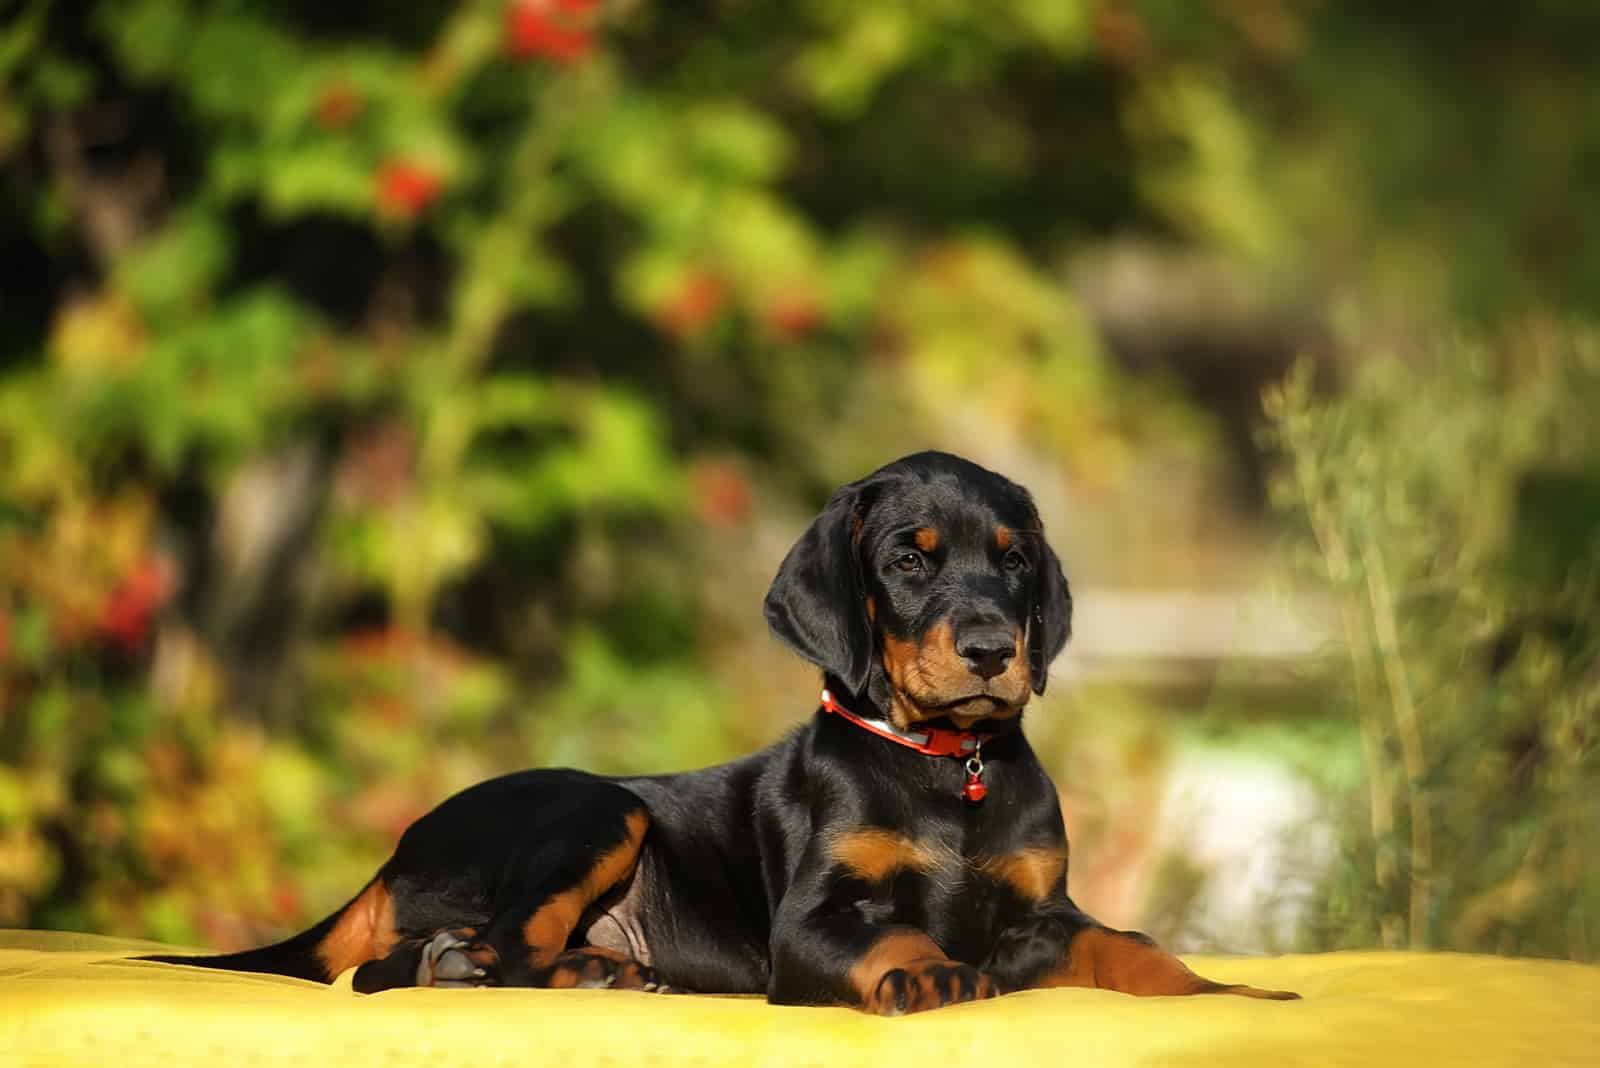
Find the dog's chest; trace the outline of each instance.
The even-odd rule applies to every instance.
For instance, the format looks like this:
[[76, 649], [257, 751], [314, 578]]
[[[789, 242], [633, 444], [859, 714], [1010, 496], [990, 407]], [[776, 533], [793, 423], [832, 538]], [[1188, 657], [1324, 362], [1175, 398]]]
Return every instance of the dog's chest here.
[[1065, 845], [1039, 845], [1010, 849], [960, 849], [940, 839], [875, 826], [826, 834], [826, 850], [839, 872], [858, 888], [868, 891], [857, 899], [878, 910], [886, 906], [904, 908], [920, 901], [959, 910], [963, 903], [989, 911], [1009, 905], [1030, 908], [1063, 891], [1067, 857]]

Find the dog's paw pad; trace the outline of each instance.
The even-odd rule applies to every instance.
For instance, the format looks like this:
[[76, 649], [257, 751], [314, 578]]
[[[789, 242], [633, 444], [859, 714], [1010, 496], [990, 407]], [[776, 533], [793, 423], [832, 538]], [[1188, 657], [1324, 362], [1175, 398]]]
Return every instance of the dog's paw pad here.
[[550, 967], [545, 977], [545, 985], [555, 988], [603, 989], [608, 988], [634, 990], [649, 992], [662, 992], [666, 990], [653, 969], [635, 960], [595, 949], [578, 949], [562, 954]]
[[496, 985], [498, 957], [492, 947], [463, 937], [467, 932], [443, 929], [424, 945], [417, 971], [416, 986], [465, 987]]
[[990, 976], [967, 964], [945, 960], [916, 961], [903, 967], [889, 970], [882, 976], [864, 1008], [880, 1015], [902, 1015], [965, 1002], [988, 999], [997, 996], [1000, 990]]

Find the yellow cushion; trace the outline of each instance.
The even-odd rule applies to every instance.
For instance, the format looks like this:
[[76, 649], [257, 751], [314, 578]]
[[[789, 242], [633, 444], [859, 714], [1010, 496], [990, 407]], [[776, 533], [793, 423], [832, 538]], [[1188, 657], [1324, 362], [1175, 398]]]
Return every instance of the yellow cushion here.
[[1088, 1068], [1125, 1064], [1421, 1066], [1499, 1063], [1527, 1068], [1600, 1063], [1600, 969], [1571, 963], [1446, 954], [1358, 952], [1262, 959], [1192, 958], [1195, 969], [1217, 980], [1299, 990], [1306, 1000], [1287, 1003], [1220, 997], [1138, 999], [1100, 990], [1033, 991], [901, 1019], [876, 1019], [848, 1009], [777, 1008], [760, 999], [601, 991], [487, 990], [399, 990], [366, 997], [351, 992], [348, 974], [330, 987], [297, 980], [120, 960], [162, 947], [85, 935], [0, 931], [0, 1063], [26, 1065], [224, 1065], [277, 1064], [429, 1066], [755, 1064], [840, 1068], [857, 1064], [960, 1068], [988, 1065]]

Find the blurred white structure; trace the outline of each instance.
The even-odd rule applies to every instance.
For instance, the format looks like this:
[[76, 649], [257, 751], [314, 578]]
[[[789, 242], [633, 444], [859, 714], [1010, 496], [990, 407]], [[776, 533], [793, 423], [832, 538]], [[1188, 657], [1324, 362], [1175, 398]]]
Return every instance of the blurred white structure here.
[[1074, 592], [1074, 636], [1067, 655], [1058, 660], [1055, 670], [1097, 676], [1146, 673], [1162, 663], [1175, 667], [1235, 659], [1280, 661], [1304, 658], [1324, 652], [1333, 637], [1333, 607], [1324, 597], [1301, 595], [1289, 598], [1263, 594], [1138, 591], [1094, 589]]
[[1293, 948], [1312, 894], [1333, 858], [1334, 842], [1331, 830], [1319, 817], [1319, 802], [1313, 790], [1278, 763], [1242, 754], [1197, 750], [1184, 753], [1175, 762], [1166, 780], [1153, 852], [1159, 863], [1181, 862], [1190, 881], [1179, 924], [1168, 938], [1175, 952], [1280, 953]]

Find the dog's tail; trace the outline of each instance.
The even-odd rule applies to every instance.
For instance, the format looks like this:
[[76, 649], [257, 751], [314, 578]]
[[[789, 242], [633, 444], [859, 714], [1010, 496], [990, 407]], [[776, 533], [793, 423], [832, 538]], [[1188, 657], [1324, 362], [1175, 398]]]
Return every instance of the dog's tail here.
[[329, 983], [347, 968], [379, 956], [384, 928], [392, 932], [392, 916], [387, 889], [379, 876], [374, 878], [353, 900], [307, 930], [268, 946], [227, 954], [192, 956], [163, 954], [140, 956], [132, 959], [210, 968], [281, 975]]

